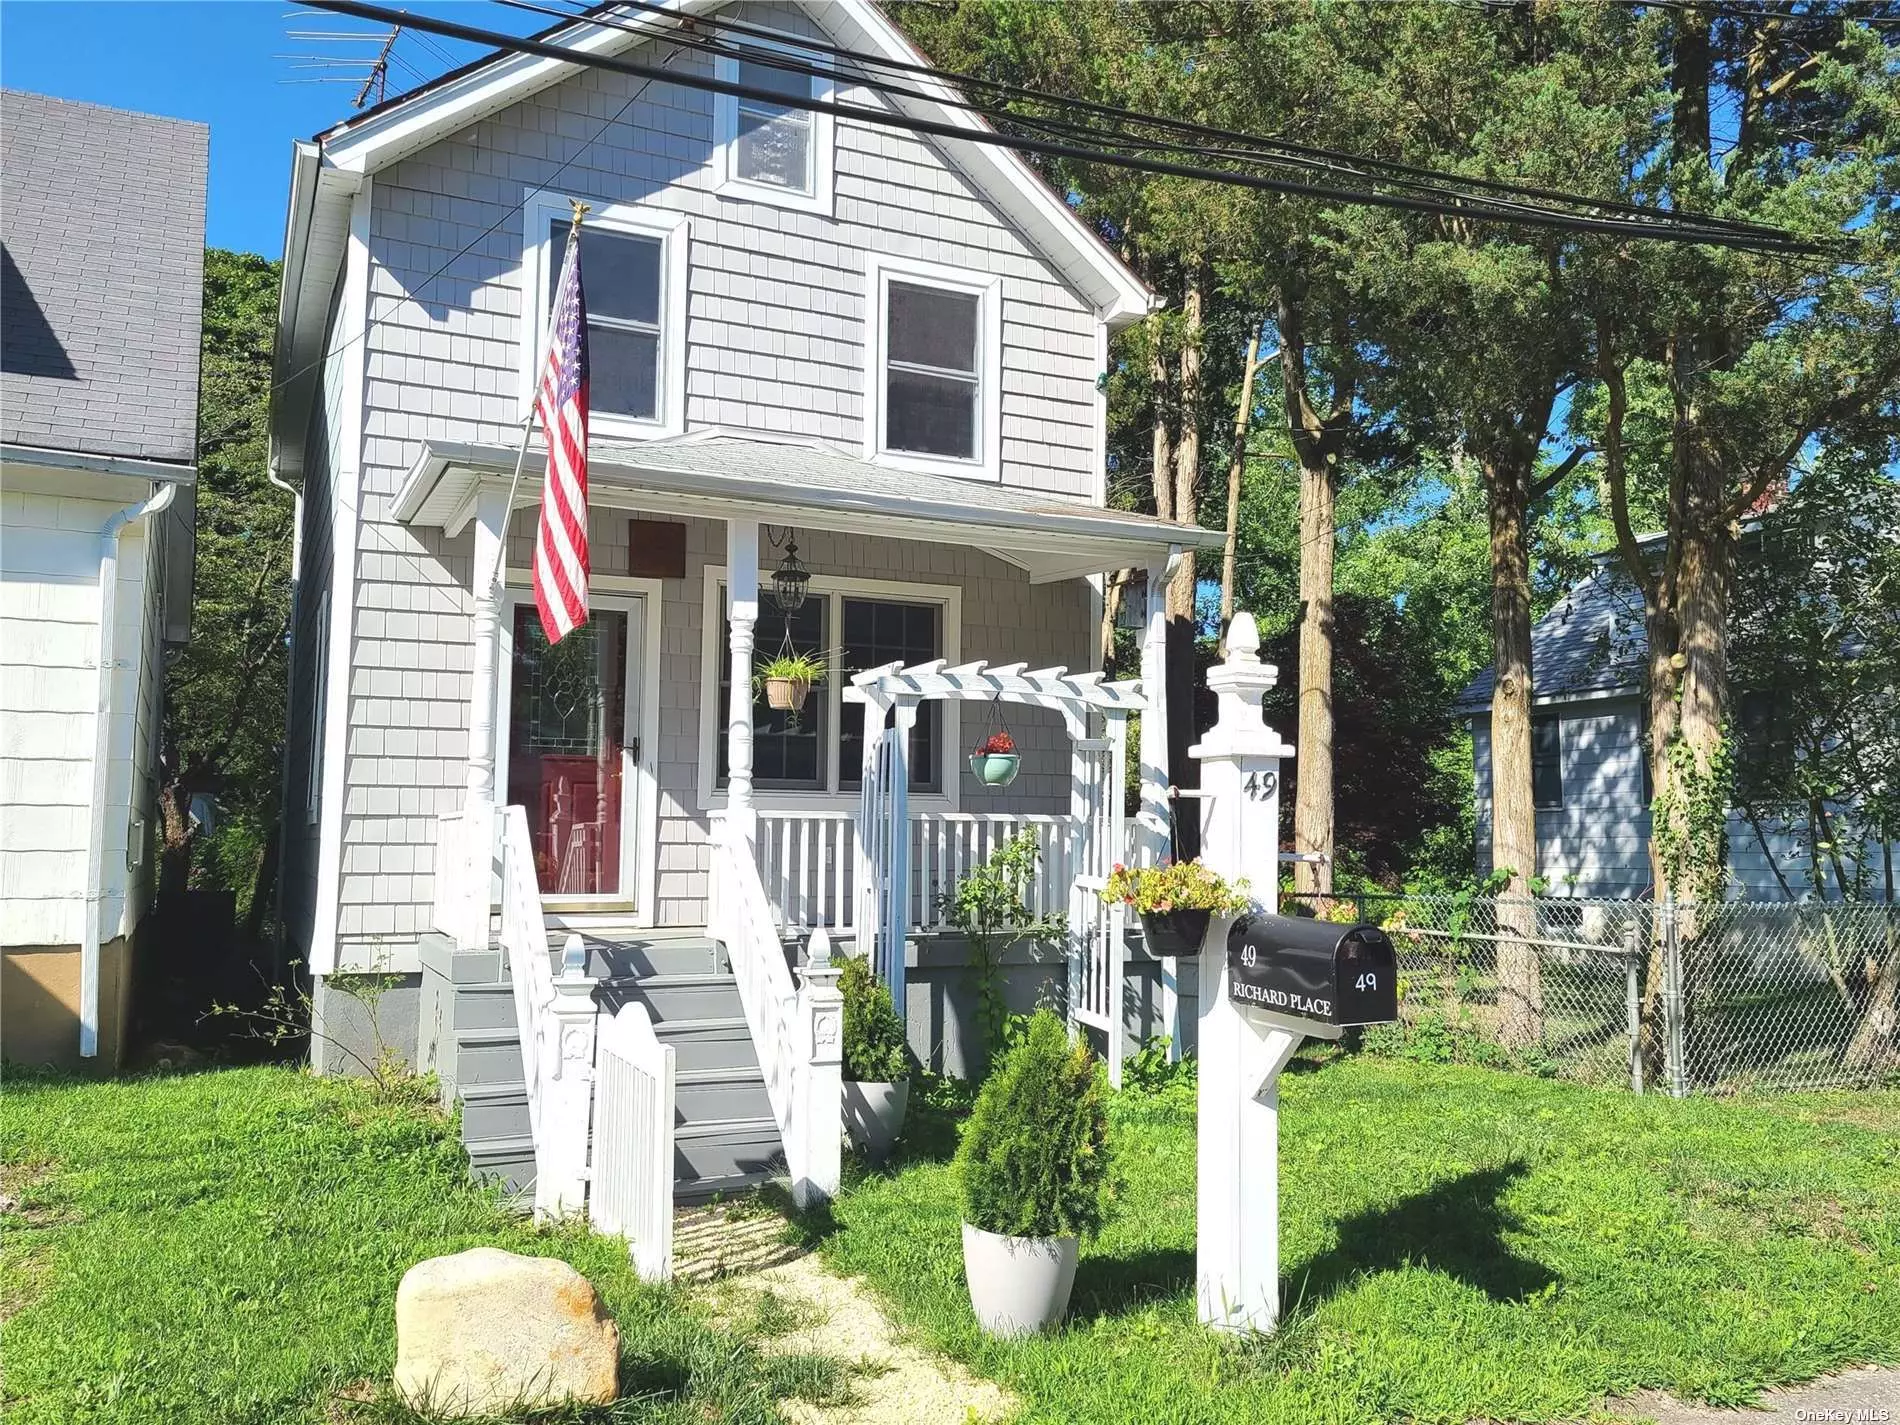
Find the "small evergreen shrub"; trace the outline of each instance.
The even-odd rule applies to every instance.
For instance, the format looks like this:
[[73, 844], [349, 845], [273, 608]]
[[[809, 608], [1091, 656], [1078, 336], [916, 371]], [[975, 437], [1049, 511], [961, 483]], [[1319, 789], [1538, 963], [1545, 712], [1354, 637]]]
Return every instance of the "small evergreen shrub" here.
[[843, 1078], [856, 1082], [892, 1082], [910, 1077], [911, 1065], [903, 1025], [896, 1014], [888, 986], [876, 979], [866, 958], [853, 956], [843, 960], [838, 981], [843, 1003]]
[[1103, 1225], [1110, 1170], [1105, 1089], [1095, 1058], [1084, 1043], [1070, 1044], [1063, 1022], [1046, 1009], [1033, 1016], [1026, 1036], [1008, 1051], [981, 1090], [956, 1156], [965, 1220], [983, 1231], [1021, 1237], [1093, 1236]]

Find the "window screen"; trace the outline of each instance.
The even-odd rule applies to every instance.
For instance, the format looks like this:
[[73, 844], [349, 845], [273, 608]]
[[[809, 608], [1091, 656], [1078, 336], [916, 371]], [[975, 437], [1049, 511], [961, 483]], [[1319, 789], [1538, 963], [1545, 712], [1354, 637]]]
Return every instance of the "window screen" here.
[[978, 444], [978, 353], [981, 298], [973, 294], [952, 292], [893, 281], [887, 289], [887, 315], [885, 445], [888, 450], [974, 460]]
[[[737, 127], [733, 156], [733, 176], [744, 181], [770, 185], [808, 194], [812, 188], [812, 114], [808, 111], [747, 99], [737, 100]], [[735, 81], [742, 86], [803, 98], [811, 96], [812, 80], [806, 76], [753, 61], [738, 61]]]
[[1561, 720], [1555, 716], [1543, 716], [1532, 719], [1532, 784], [1533, 804], [1536, 809], [1561, 808], [1564, 804], [1562, 764]]
[[[590, 403], [592, 411], [650, 420], [658, 416], [662, 245], [659, 239], [583, 226], [581, 241], [583, 286], [588, 316]], [[551, 305], [568, 239], [570, 223], [557, 220], [550, 225], [547, 305]], [[535, 335], [538, 343], [545, 341], [546, 311], [543, 307], [543, 330]], [[539, 380], [540, 357], [534, 369]]]

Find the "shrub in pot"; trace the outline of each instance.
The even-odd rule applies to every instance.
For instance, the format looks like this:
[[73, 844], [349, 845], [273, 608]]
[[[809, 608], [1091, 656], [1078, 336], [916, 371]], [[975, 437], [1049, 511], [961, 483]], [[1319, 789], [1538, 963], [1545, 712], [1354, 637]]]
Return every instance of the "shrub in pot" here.
[[901, 1131], [909, 1097], [911, 1063], [902, 1021], [897, 1017], [888, 986], [877, 980], [866, 957], [850, 957], [843, 960], [838, 981], [843, 1003], [843, 1103], [847, 1131], [854, 1145], [873, 1161], [883, 1161]]
[[811, 687], [824, 679], [825, 663], [817, 654], [787, 652], [775, 656], [758, 669], [755, 680], [764, 690], [768, 706], [776, 710], [796, 712], [802, 709]]
[[1101, 892], [1104, 901], [1123, 901], [1138, 913], [1149, 953], [1158, 956], [1197, 956], [1213, 916], [1238, 914], [1250, 904], [1246, 880], [1229, 882], [1200, 861], [1162, 861], [1151, 867], [1128, 867], [1117, 863]]
[[964, 1214], [962, 1234], [966, 1279], [978, 1322], [991, 1336], [1024, 1336], [1056, 1325], [1065, 1315], [1074, 1280], [1080, 1237], [1095, 1235], [1103, 1223], [1109, 1174], [1105, 1091], [1096, 1060], [1084, 1042], [1071, 1044], [1063, 1022], [1045, 1009], [1031, 1018], [1026, 1034], [1008, 1050], [980, 1092], [956, 1157]]

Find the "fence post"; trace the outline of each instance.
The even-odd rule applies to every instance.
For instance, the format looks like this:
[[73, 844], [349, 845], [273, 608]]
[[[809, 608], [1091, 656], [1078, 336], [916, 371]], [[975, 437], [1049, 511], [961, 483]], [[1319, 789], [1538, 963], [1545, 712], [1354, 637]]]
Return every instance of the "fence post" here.
[[842, 997], [838, 987], [839, 970], [831, 960], [828, 932], [820, 926], [809, 937], [806, 959], [799, 969], [797, 1019], [804, 1046], [800, 1059], [788, 1153], [797, 1152], [797, 1158], [787, 1162], [792, 1172], [794, 1202], [801, 1208], [815, 1207], [834, 1198], [840, 1186], [843, 1120], [842, 1097]]
[[1662, 996], [1665, 1073], [1671, 1095], [1680, 1098], [1687, 1094], [1688, 1077], [1684, 1060], [1683, 1013], [1684, 1009], [1682, 951], [1678, 908], [1671, 892], [1659, 910], [1662, 919], [1664, 987]]
[[585, 1206], [598, 1011], [593, 999], [594, 980], [586, 973], [586, 947], [580, 935], [570, 934], [564, 944], [561, 973], [553, 979], [554, 997], [547, 1016], [549, 1035], [538, 1056], [542, 1080], [536, 1159], [535, 1215], [542, 1220], [580, 1213]]
[[1641, 998], [1640, 977], [1642, 949], [1637, 925], [1633, 920], [1624, 933], [1623, 944], [1626, 987], [1626, 1003], [1628, 1055], [1632, 1091], [1640, 1095], [1644, 1090], [1641, 1021]]

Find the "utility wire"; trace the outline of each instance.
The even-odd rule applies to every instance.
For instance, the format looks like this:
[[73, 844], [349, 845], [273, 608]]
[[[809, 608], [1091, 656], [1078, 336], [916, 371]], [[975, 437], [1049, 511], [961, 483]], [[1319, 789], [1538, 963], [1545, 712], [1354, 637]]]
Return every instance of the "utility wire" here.
[[314, 0], [320, 9], [387, 23], [400, 23], [448, 37], [649, 80], [659, 78], [688, 87], [782, 108], [793, 108], [956, 141], [1104, 164], [1157, 175], [1199, 179], [1257, 190], [1344, 203], [1627, 237], [1658, 237], [1772, 253], [1811, 254], [1821, 251], [1818, 245], [1785, 233], [1772, 238], [1721, 230], [1667, 230], [1652, 223], [1541, 211], [1487, 212], [1482, 201], [1445, 201], [1381, 191], [1329, 187], [1250, 172], [1236, 172], [1001, 132], [988, 126], [970, 127], [707, 77], [669, 72], [651, 64], [603, 55], [576, 53], [571, 47], [503, 34], [430, 16], [418, 16], [355, 0]]
[[[1267, 165], [1387, 185], [1453, 205], [1460, 216], [1551, 225], [1551, 208], [1507, 199], [1528, 199], [1645, 220], [1638, 236], [1721, 242], [1710, 231], [1754, 235], [1779, 252], [1800, 241], [1783, 230], [1743, 220], [1608, 200], [1350, 154], [1052, 94], [801, 38], [794, 43], [798, 51], [835, 57], [854, 65], [862, 86], [887, 97], [909, 98], [968, 112], [980, 118], [1094, 146], [1094, 161], [1115, 163], [1115, 156], [1100, 147], [1105, 142], [1163, 155]], [[693, 18], [676, 31], [581, 10], [559, 10], [533, 0], [495, 0], [506, 7], [574, 23], [622, 31], [722, 57], [736, 58], [813, 78], [835, 80], [839, 72], [787, 52], [785, 37], [755, 25], [710, 16]], [[1145, 137], [1046, 115], [1028, 115], [958, 95], [904, 88], [864, 73], [869, 66], [992, 93], [1001, 100], [1020, 99], [1179, 135], [1179, 140]], [[633, 8], [676, 20], [678, 14], [651, 0], [621, 0], [616, 8]], [[742, 45], [697, 34], [704, 30], [760, 38], [764, 45]], [[1377, 202], [1358, 190], [1326, 190], [1346, 202]], [[1506, 197], [1482, 197], [1454, 191], [1461, 187]], [[1195, 175], [1219, 181], [1220, 171]]]

